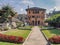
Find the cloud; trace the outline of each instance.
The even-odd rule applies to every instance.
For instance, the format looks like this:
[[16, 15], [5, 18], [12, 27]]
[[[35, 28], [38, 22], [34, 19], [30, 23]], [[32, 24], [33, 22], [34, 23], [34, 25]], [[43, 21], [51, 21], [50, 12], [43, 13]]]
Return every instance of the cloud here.
[[48, 12], [53, 13], [51, 12], [55, 9], [53, 8], [49, 9], [47, 9], [46, 13], [50, 13]]
[[21, 8], [20, 11], [23, 11], [25, 9]]
[[10, 0], [9, 2], [14, 3], [15, 1], [14, 0]]
[[55, 0], [56, 6], [59, 6], [60, 4], [60, 0]]
[[26, 12], [24, 8], [20, 8], [20, 13], [22, 14], [26, 14]]
[[55, 2], [55, 7], [53, 7], [57, 10], [60, 10], [60, 0], [54, 0]]
[[0, 6], [2, 6], [2, 3], [0, 3]]
[[[16, 8], [14, 8], [16, 12], [17, 10], [18, 14], [26, 14], [26, 12], [25, 9], [23, 7], [18, 7], [18, 8], [16, 7]], [[16, 8], [17, 8], [17, 9]]]
[[49, 9], [48, 8], [46, 12], [48, 13], [54, 10], [54, 8], [57, 12], [58, 11], [60, 10], [60, 0], [52, 0], [55, 2], [55, 6], [53, 8]]
[[33, 1], [31, 0], [24, 0], [20, 3], [22, 3], [26, 5], [34, 5]]

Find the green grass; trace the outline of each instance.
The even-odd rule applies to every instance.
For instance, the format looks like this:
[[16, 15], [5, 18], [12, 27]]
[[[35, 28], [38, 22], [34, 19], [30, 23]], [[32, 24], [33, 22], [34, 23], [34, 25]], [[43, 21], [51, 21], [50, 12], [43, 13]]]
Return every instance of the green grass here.
[[42, 30], [43, 33], [49, 38], [55, 35], [60, 35], [60, 30], [56, 29], [53, 29], [49, 30]]
[[0, 45], [23, 45], [21, 44], [17, 44], [5, 42], [0, 42]]
[[54, 45], [60, 45], [60, 44], [51, 44]]
[[[16, 36], [21, 36], [26, 39], [28, 35], [30, 32], [30, 30], [24, 30], [12, 29], [13, 30], [8, 30], [8, 31], [3, 33], [3, 34]], [[0, 42], [0, 45], [23, 45], [21, 44], [17, 44], [6, 42]]]
[[[60, 35], [60, 30], [56, 29], [51, 29], [53, 30], [42, 30], [42, 31], [48, 39], [49, 38], [50, 38], [55, 35]], [[51, 44], [54, 45], [60, 45], [60, 44]]]
[[2, 34], [10, 35], [17, 36], [21, 36], [25, 38], [27, 37], [27, 36], [30, 32], [30, 30], [20, 30], [16, 29], [14, 30], [10, 30]]
[[27, 30], [32, 30], [30, 29], [34, 26], [25, 26], [23, 27], [18, 27], [18, 29]]

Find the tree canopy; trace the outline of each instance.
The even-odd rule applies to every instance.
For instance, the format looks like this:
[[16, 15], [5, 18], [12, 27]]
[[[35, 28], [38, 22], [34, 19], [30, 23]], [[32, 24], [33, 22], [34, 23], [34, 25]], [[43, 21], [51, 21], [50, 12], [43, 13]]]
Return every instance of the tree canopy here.
[[14, 16], [15, 14], [15, 12], [11, 6], [7, 5], [5, 6], [3, 6], [1, 10], [4, 11], [5, 11], [5, 14], [4, 12], [2, 16], [7, 17], [10, 15], [10, 16]]
[[56, 14], [54, 15], [53, 15], [46, 20], [45, 22], [48, 22], [50, 24], [48, 25], [60, 27], [60, 14]]
[[10, 17], [11, 17], [15, 16], [15, 12], [16, 13], [11, 6], [7, 5], [3, 6], [0, 10], [0, 15], [2, 19], [2, 20], [6, 21], [10, 15]]

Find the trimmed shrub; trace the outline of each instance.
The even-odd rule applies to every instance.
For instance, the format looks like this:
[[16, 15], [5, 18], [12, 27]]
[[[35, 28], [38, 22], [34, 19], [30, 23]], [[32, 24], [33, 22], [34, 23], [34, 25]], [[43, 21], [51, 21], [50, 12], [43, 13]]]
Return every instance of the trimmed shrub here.
[[60, 42], [60, 36], [54, 36], [48, 39], [51, 43], [59, 44]]

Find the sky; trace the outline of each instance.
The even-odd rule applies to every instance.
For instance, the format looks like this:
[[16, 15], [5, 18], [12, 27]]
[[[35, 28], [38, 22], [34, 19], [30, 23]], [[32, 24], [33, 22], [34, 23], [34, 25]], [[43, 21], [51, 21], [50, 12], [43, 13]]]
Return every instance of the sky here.
[[26, 9], [27, 9], [29, 4], [29, 7], [38, 7], [46, 9], [46, 11], [47, 13], [52, 10], [54, 9], [59, 10], [60, 10], [60, 0], [0, 0], [0, 8], [5, 5], [9, 5], [13, 7], [16, 12], [18, 12], [18, 14], [25, 14], [26, 12], [25, 8]]

